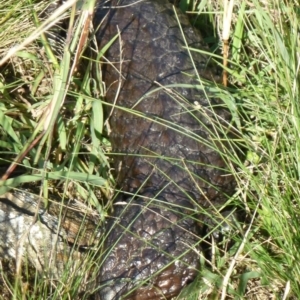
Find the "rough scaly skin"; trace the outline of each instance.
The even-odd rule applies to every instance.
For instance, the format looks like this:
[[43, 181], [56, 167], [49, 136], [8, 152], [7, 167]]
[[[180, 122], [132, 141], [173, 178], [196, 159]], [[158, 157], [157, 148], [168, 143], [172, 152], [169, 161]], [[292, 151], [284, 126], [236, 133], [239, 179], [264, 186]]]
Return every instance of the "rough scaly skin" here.
[[51, 278], [59, 279], [71, 266], [75, 269], [84, 260], [85, 254], [79, 250], [81, 246], [87, 248], [95, 245], [101, 233], [97, 225], [99, 219], [97, 216], [93, 217], [83, 212], [84, 205], [81, 206], [81, 213], [79, 213], [79, 206], [73, 203], [62, 207], [62, 203], [51, 202], [51, 205], [47, 209], [44, 205], [43, 200], [27, 191], [15, 191], [0, 196], [0, 253], [1, 257], [16, 259], [17, 265], [21, 265], [22, 261], [30, 261], [38, 271]]
[[[108, 236], [106, 240], [106, 250], [99, 278], [100, 291], [98, 297], [105, 300], [118, 299], [168, 299], [178, 294], [185, 285], [194, 279], [199, 268], [199, 258], [201, 226], [196, 218], [203, 222], [205, 218], [202, 210], [213, 211], [212, 206], [218, 207], [226, 202], [226, 194], [232, 194], [235, 184], [231, 176], [227, 176], [226, 165], [216, 147], [222, 152], [222, 146], [213, 142], [216, 136], [215, 124], [222, 123], [229, 119], [228, 113], [208, 91], [204, 92], [195, 76], [196, 72], [189, 55], [185, 48], [185, 43], [172, 7], [167, 1], [159, 0], [128, 0], [114, 1], [100, 1], [94, 20], [95, 27], [103, 22], [96, 36], [100, 48], [117, 35], [119, 28], [120, 35], [106, 53], [103, 65], [103, 76], [107, 90], [106, 99], [111, 104], [117, 104], [112, 110], [109, 121], [112, 131], [110, 137], [113, 149], [118, 188], [123, 191], [117, 196], [114, 213], [107, 225]], [[206, 50], [199, 33], [193, 29], [185, 15], [177, 11], [187, 44], [192, 47]], [[198, 73], [203, 77], [210, 77], [207, 64], [207, 57], [198, 53], [192, 53]], [[199, 85], [199, 89], [188, 87], [195, 84]], [[130, 192], [136, 196], [126, 195]], [[185, 84], [185, 86], [171, 86]]]

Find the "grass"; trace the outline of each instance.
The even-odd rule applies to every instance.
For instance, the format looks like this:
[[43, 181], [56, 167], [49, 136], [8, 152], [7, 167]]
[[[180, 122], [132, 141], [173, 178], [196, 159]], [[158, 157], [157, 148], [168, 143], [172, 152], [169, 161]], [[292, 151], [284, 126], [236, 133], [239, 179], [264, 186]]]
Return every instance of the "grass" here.
[[[227, 90], [214, 86], [215, 91], [231, 111], [234, 125], [241, 135], [236, 143], [242, 146], [247, 158], [242, 161], [230, 148], [225, 153], [228, 160], [239, 166], [233, 171], [238, 183], [237, 193], [232, 201], [244, 205], [247, 215], [247, 222], [241, 230], [242, 234], [232, 237], [235, 242], [231, 249], [224, 251], [224, 247], [212, 247], [211, 262], [202, 262], [201, 275], [192, 285], [186, 288], [178, 299], [279, 299], [300, 299], [299, 239], [299, 176], [300, 172], [299, 147], [300, 120], [299, 115], [299, 11], [296, 1], [283, 2], [278, 0], [273, 2], [253, 1], [250, 5], [243, 2], [233, 7], [229, 48], [228, 74], [229, 86]], [[5, 56], [13, 46], [19, 45], [29, 37], [36, 28], [38, 39], [34, 38], [0, 67], [0, 93], [1, 164], [7, 163], [22, 153], [43, 132], [42, 138], [19, 163], [32, 171], [16, 179], [10, 179], [0, 187], [1, 194], [10, 187], [32, 182], [44, 192], [43, 197], [47, 200], [49, 191], [62, 194], [64, 198], [75, 196], [97, 210], [102, 219], [112, 202], [106, 200], [113, 194], [114, 179], [111, 174], [106, 153], [110, 151], [110, 145], [105, 133], [102, 99], [105, 92], [98, 73], [96, 79], [91, 77], [89, 60], [82, 69], [76, 62], [82, 51], [77, 45], [86, 45], [84, 36], [75, 30], [67, 47], [61, 51], [61, 62], [56, 61], [49, 42], [40, 35], [45, 25], [41, 26], [39, 20], [45, 3], [34, 1], [0, 1], [0, 19], [1, 59]], [[80, 298], [80, 285], [87, 279], [82, 275], [74, 276], [67, 271], [61, 282], [49, 282], [34, 275], [35, 271], [25, 268], [22, 279], [5, 278], [13, 297], [7, 290], [6, 298], [23, 299], [42, 299], [51, 294], [51, 299]], [[202, 1], [194, 10], [201, 9], [200, 17], [195, 19], [195, 24], [203, 28], [209, 23], [215, 25], [215, 30], [207, 30], [204, 35], [212, 50], [221, 48], [220, 39], [222, 28], [222, 1]], [[99, 260], [87, 259], [88, 269], [95, 275]], [[87, 16], [83, 14], [78, 28], [84, 28]], [[181, 1], [182, 7], [191, 9], [186, 1]], [[88, 14], [93, 0], [84, 8]], [[27, 278], [31, 278], [30, 284], [26, 286]], [[71, 22], [71, 31], [76, 25]], [[37, 120], [38, 115], [44, 116]]]

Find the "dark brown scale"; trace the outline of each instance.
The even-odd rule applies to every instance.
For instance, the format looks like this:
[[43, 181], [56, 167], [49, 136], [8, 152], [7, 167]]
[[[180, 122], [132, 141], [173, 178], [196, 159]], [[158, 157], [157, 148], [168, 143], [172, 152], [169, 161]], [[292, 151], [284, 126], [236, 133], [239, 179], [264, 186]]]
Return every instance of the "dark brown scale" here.
[[[118, 188], [123, 191], [116, 197], [116, 207], [107, 227], [106, 250], [99, 280], [100, 291], [98, 297], [103, 300], [120, 299], [168, 299], [179, 294], [182, 288], [196, 277], [199, 267], [200, 236], [202, 227], [199, 223], [204, 222], [206, 210], [209, 214], [226, 202], [228, 194], [232, 194], [235, 186], [233, 178], [227, 175], [226, 165], [218, 151], [213, 149], [217, 146], [222, 150], [221, 145], [214, 145], [217, 134], [214, 124], [226, 124], [229, 114], [208, 90], [206, 95], [201, 88], [188, 52], [184, 49], [185, 43], [174, 13], [172, 5], [162, 0], [146, 0], [142, 1], [130, 0], [114, 1], [100, 1], [94, 20], [96, 26], [103, 22], [97, 34], [97, 39], [100, 48], [104, 46], [120, 31], [120, 35], [106, 53], [103, 65], [103, 75], [107, 90], [106, 99], [111, 104], [115, 103], [109, 120], [112, 131], [110, 137], [113, 149]], [[190, 47], [206, 50], [199, 32], [192, 28], [188, 18], [177, 10], [186, 41]], [[192, 54], [198, 73], [203, 77], [210, 77], [214, 71], [207, 63], [207, 56], [197, 53]], [[198, 85], [199, 89], [192, 87], [188, 85]]]

